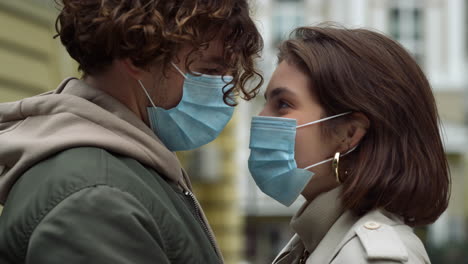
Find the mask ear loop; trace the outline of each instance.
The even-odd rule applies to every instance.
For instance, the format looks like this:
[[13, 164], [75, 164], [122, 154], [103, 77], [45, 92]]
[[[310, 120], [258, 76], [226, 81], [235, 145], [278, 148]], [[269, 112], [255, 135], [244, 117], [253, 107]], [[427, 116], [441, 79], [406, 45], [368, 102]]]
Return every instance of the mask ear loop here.
[[147, 97], [151, 103], [154, 108], [156, 108], [155, 104], [154, 103], [146, 89], [143, 84], [141, 80], [138, 80], [138, 82], [145, 93]]
[[350, 111], [348, 112], [347, 112], [332, 116], [318, 120], [312, 122], [306, 123], [295, 127], [298, 128], [299, 128], [311, 125], [322, 122], [339, 117], [350, 114], [351, 113], [353, 113]]
[[[143, 84], [141, 80], [138, 80], [138, 82], [145, 93], [150, 102], [151, 102], [152, 106], [156, 108], [156, 106], [150, 96]], [[181, 71], [179, 67], [177, 67], [177, 65], [172, 62], [171, 63], [171, 64], [183, 77], [185, 79], [187, 78], [183, 72]]]
[[[303, 169], [305, 169], [306, 170], [323, 164], [334, 160], [336, 158], [334, 157], [329, 159], [328, 159], [315, 164], [309, 166]], [[343, 157], [347, 155], [353, 151], [359, 146], [357, 144], [356, 146], [345, 153], [341, 155], [340, 153], [339, 157]]]
[[183, 77], [185, 79], [187, 78], [184, 72], [183, 73], [180, 69], [175, 63], [171, 62], [172, 65]]

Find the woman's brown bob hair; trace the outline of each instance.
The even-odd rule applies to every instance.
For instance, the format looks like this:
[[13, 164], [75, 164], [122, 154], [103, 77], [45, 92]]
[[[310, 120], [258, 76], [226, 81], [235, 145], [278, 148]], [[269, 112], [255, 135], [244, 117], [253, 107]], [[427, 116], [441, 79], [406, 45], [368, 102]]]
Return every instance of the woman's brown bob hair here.
[[[56, 0], [61, 9], [56, 22], [57, 35], [69, 53], [79, 64], [79, 69], [86, 75], [94, 75], [105, 71], [114, 59], [131, 58], [135, 65], [145, 67], [151, 64], [161, 64], [166, 68], [175, 57], [182, 45], [190, 45], [193, 49], [186, 63], [186, 68], [190, 70], [191, 63], [198, 58], [199, 52], [207, 47], [210, 41], [220, 37], [224, 45], [224, 62], [227, 70], [232, 72], [234, 88], [225, 91], [225, 101], [230, 94], [239, 95], [248, 100], [256, 96], [263, 81], [262, 77], [255, 68], [254, 60], [258, 57], [263, 47], [263, 41], [254, 23], [249, 16], [249, 8], [247, 0], [85, 0]], [[256, 77], [260, 80], [256, 86], [248, 82]]]
[[[311, 91], [318, 99], [324, 110], [324, 115], [329, 116], [349, 111], [364, 113], [370, 121], [370, 126], [356, 151], [345, 158], [346, 162], [340, 169], [344, 179], [343, 186], [342, 200], [345, 207], [360, 215], [377, 208], [382, 208], [403, 218], [408, 225], [414, 226], [432, 223], [447, 209], [450, 192], [450, 179], [447, 162], [439, 130], [439, 120], [435, 102], [429, 83], [422, 71], [405, 49], [397, 43], [384, 35], [364, 29], [346, 29], [333, 26], [322, 25], [317, 27], [301, 27], [294, 31], [292, 37], [280, 46], [279, 61], [285, 61], [297, 66], [310, 77], [312, 84]], [[335, 121], [324, 123], [322, 131], [330, 133], [353, 116], [346, 116]]]

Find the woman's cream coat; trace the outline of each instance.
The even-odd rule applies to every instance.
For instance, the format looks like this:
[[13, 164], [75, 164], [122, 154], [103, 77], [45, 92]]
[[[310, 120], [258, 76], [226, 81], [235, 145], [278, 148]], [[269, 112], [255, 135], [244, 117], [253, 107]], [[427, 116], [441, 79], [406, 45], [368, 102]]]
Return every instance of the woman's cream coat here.
[[361, 217], [355, 216], [352, 212], [343, 210], [339, 197], [342, 188], [337, 188], [319, 196], [310, 203], [306, 203], [292, 219], [291, 226], [296, 233], [274, 261], [275, 264], [303, 263], [310, 264], [360, 264], [371, 263], [375, 264], [406, 263], [431, 263], [423, 245], [412, 229], [396, 216], [383, 210], [374, 210]]

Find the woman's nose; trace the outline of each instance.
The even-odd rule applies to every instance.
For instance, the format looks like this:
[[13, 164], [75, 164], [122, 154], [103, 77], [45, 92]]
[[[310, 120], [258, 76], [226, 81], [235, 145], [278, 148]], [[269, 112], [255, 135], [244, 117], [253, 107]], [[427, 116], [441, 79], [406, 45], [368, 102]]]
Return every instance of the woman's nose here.
[[271, 115], [268, 110], [266, 106], [265, 105], [258, 115], [259, 116], [269, 116]]

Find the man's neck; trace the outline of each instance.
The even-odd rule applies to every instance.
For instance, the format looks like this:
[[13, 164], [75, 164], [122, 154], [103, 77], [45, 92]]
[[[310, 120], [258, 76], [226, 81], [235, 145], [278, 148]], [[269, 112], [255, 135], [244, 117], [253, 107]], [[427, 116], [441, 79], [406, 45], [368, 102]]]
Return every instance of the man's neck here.
[[98, 89], [110, 95], [123, 104], [148, 125], [148, 120], [144, 98], [141, 98], [141, 94], [138, 89], [138, 82], [119, 72], [114, 68], [112, 68], [106, 72], [99, 75], [89, 75], [84, 77], [84, 82], [93, 88]]

